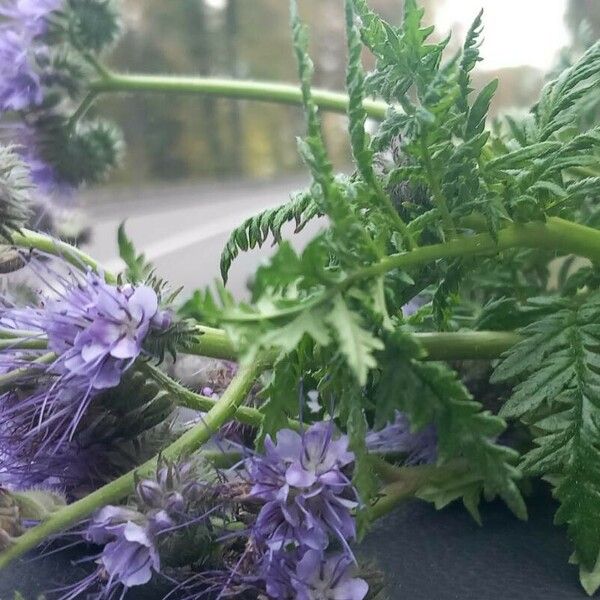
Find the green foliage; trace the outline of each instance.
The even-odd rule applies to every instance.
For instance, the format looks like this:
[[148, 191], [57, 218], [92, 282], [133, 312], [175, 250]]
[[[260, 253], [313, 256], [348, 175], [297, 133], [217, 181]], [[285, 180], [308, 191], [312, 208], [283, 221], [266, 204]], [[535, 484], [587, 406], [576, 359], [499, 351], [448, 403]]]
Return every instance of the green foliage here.
[[[600, 175], [600, 129], [581, 130], [580, 112], [599, 84], [600, 52], [596, 45], [544, 89], [541, 98], [528, 116], [488, 128], [488, 113], [499, 83], [493, 80], [475, 93], [471, 75], [480, 59], [482, 15], [476, 16], [459, 55], [445, 59], [446, 41], [431, 43], [432, 28], [423, 25], [423, 12], [413, 0], [404, 2], [404, 20], [398, 27], [386, 23], [361, 0], [346, 0], [348, 129], [355, 170], [350, 177], [334, 174], [311, 93], [312, 64], [307, 52], [308, 36], [292, 1], [292, 29], [307, 122], [307, 135], [297, 145], [313, 179], [309, 188], [285, 204], [246, 221], [231, 236], [220, 263], [224, 279], [238, 252], [264, 244], [271, 236], [278, 246], [271, 260], [256, 271], [250, 303], [239, 303], [222, 287], [216, 296], [198, 292], [185, 308], [199, 318], [224, 328], [247, 362], [266, 349], [275, 357], [271, 379], [263, 391], [265, 421], [258, 440], [286, 426], [289, 418], [313, 419], [300, 411], [302, 382], [308, 381], [319, 390], [321, 407], [318, 417], [331, 416], [349, 435], [358, 463], [353, 477], [367, 506], [377, 496], [378, 482], [364, 444], [367, 429], [385, 426], [398, 410], [405, 413], [416, 431], [434, 423], [438, 438], [438, 463], [417, 495], [441, 507], [460, 498], [477, 520], [479, 499], [502, 498], [516, 515], [524, 519], [527, 511], [518, 486], [522, 473], [550, 479], [561, 504], [556, 521], [568, 525], [587, 590], [595, 586], [600, 548], [598, 499], [600, 495], [599, 399], [600, 299], [600, 276], [596, 264], [580, 267], [568, 256], [558, 268], [550, 264], [556, 253], [546, 248], [514, 248], [482, 256], [463, 256], [458, 248], [475, 234], [489, 234], [494, 241], [519, 229], [521, 223], [542, 222], [557, 216], [599, 227], [600, 215], [595, 203]], [[500, 362], [493, 382], [463, 365], [427, 362], [413, 332], [520, 329], [524, 339]], [[299, 254], [281, 237], [283, 224], [293, 222], [298, 230], [316, 216], [323, 217], [323, 228]], [[366, 133], [363, 100], [372, 94], [390, 101], [390, 109], [373, 138]], [[526, 426], [525, 457], [498, 441], [506, 428], [505, 416]], [[365, 75], [361, 61], [362, 44], [376, 59], [374, 71]], [[426, 306], [405, 320], [403, 306], [417, 296]], [[434, 243], [448, 253], [412, 263], [411, 256], [426, 256]], [[498, 409], [514, 383], [514, 392], [498, 417], [487, 407]], [[481, 403], [475, 400], [463, 380], [474, 389], [488, 391]]]
[[318, 206], [310, 192], [301, 192], [292, 196], [290, 201], [280, 206], [266, 210], [258, 215], [249, 218], [241, 225], [233, 230], [221, 255], [221, 273], [223, 280], [227, 281], [229, 270], [233, 261], [238, 255], [240, 250], [244, 251], [262, 246], [271, 236], [276, 243], [281, 242], [281, 229], [286, 223], [295, 222], [294, 234], [300, 232], [310, 220], [320, 215]]
[[464, 461], [468, 476], [463, 486], [458, 478], [451, 479], [453, 494], [448, 498], [448, 487], [432, 485], [422, 492], [422, 496], [437, 503], [442, 497], [446, 499], [442, 504], [461, 496], [474, 517], [479, 519], [476, 506], [482, 492], [488, 499], [499, 494], [518, 517], [526, 518], [526, 507], [516, 484], [520, 475], [514, 464], [518, 456], [516, 452], [495, 442], [496, 437], [506, 428], [503, 420], [483, 410], [481, 405], [475, 401], [453, 371], [441, 363], [427, 363], [419, 360], [423, 355], [423, 351], [409, 335], [399, 331], [386, 338], [386, 351], [380, 359], [381, 374], [378, 379], [376, 390], [376, 422], [386, 423], [396, 409], [407, 413], [415, 430], [419, 430], [431, 423], [435, 423], [438, 440], [439, 465], [446, 465]]
[[152, 265], [148, 262], [143, 254], [138, 254], [131, 239], [127, 235], [125, 231], [125, 224], [124, 222], [119, 225], [117, 237], [120, 258], [125, 262], [127, 268], [125, 274], [126, 279], [132, 283], [137, 283], [144, 282], [149, 277], [153, 270]]
[[527, 474], [547, 476], [552, 482], [561, 505], [556, 514], [557, 523], [566, 523], [575, 547], [577, 560], [585, 570], [594, 569], [600, 550], [598, 499], [600, 492], [600, 450], [599, 446], [600, 404], [600, 382], [598, 352], [600, 337], [600, 295], [596, 292], [584, 298], [565, 299], [560, 309], [521, 329], [525, 339], [508, 354], [494, 373], [497, 381], [515, 380], [519, 381], [511, 398], [505, 405], [502, 412], [506, 417], [522, 419], [531, 424], [535, 437], [535, 447], [523, 457], [522, 467]]

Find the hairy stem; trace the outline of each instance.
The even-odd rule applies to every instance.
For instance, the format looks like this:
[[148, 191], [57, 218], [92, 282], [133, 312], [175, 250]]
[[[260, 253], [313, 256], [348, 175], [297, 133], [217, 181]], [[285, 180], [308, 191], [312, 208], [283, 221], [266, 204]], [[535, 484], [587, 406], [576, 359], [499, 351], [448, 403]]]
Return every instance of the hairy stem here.
[[[294, 85], [257, 81], [242, 81], [234, 79], [218, 78], [109, 73], [90, 84], [90, 90], [98, 94], [119, 92], [140, 93], [150, 92], [184, 94], [197, 94], [296, 105], [301, 106], [303, 102], [300, 88]], [[316, 104], [322, 109], [340, 113], [347, 113], [349, 100], [347, 95], [313, 88], [312, 95]], [[365, 99], [363, 103], [364, 109], [370, 117], [380, 120], [384, 118], [389, 106], [386, 102]]]
[[[141, 363], [140, 368], [163, 388], [175, 397], [177, 405], [200, 411], [206, 411], [211, 410], [218, 401], [196, 393], [177, 382], [149, 363]], [[236, 421], [255, 427], [260, 427], [264, 418], [262, 413], [253, 407], [239, 406], [234, 417]], [[301, 427], [301, 423], [292, 419], [288, 419], [287, 427], [298, 431]]]
[[441, 259], [486, 254], [495, 254], [504, 250], [520, 247], [553, 251], [557, 254], [575, 254], [596, 261], [600, 261], [600, 231], [552, 216], [545, 223], [539, 222], [512, 225], [498, 232], [497, 240], [487, 233], [465, 236], [443, 243], [420, 247], [410, 252], [388, 256], [378, 262], [363, 268], [348, 277], [341, 285], [345, 288], [350, 287], [354, 281], [381, 275], [395, 269], [414, 267]]
[[[15, 543], [0, 554], [0, 570], [12, 561], [37, 546], [50, 536], [71, 527], [89, 516], [100, 507], [119, 501], [133, 492], [137, 478], [147, 476], [155, 470], [159, 456], [156, 456], [138, 468], [131, 471], [83, 498], [59, 510], [51, 516], [16, 539]], [[241, 367], [222, 397], [205, 416], [201, 423], [189, 430], [160, 453], [162, 458], [173, 460], [195, 451], [210, 439], [222, 425], [233, 418], [263, 367], [262, 363], [258, 362], [246, 367]]]
[[39, 365], [46, 365], [52, 363], [56, 358], [56, 354], [52, 353], [47, 353], [31, 361], [31, 366], [26, 366], [12, 370], [4, 374], [0, 375], [0, 392], [11, 386], [22, 378], [33, 375], [39, 374]]
[[77, 248], [67, 243], [44, 234], [25, 229], [18, 232], [11, 233], [11, 241], [12, 245], [24, 248], [39, 250], [45, 253], [60, 257], [72, 265], [80, 269], [89, 267], [98, 273], [102, 273], [105, 279], [109, 283], [116, 283], [117, 279], [115, 275], [103, 269], [99, 263], [88, 255]]
[[0, 339], [0, 350], [9, 349], [47, 349], [47, 340], [44, 338], [39, 339], [25, 338], [7, 338], [3, 339]]
[[[508, 331], [460, 331], [458, 332], [439, 332], [413, 333], [414, 338], [421, 344], [427, 353], [425, 360], [448, 360], [491, 359], [499, 357], [522, 339], [517, 333]], [[211, 340], [207, 339], [204, 345], [187, 345], [179, 350], [180, 353], [232, 360], [236, 360], [237, 354], [226, 333], [222, 330], [211, 328], [205, 328], [211, 331]], [[4, 338], [0, 335], [0, 348], [5, 347], [16, 349], [43, 349], [47, 347], [47, 338], [32, 339], [30, 335], [10, 337], [4, 332]], [[153, 373], [160, 373], [162, 377], [168, 377], [154, 367], [147, 365], [144, 369], [152, 369]], [[268, 364], [273, 363], [273, 357], [265, 355], [264, 362]], [[170, 381], [183, 389], [187, 389], [172, 380]], [[56, 358], [53, 354], [47, 356]], [[31, 332], [18, 332], [27, 334]], [[189, 400], [192, 404], [196, 401]], [[202, 406], [200, 410], [206, 409]]]

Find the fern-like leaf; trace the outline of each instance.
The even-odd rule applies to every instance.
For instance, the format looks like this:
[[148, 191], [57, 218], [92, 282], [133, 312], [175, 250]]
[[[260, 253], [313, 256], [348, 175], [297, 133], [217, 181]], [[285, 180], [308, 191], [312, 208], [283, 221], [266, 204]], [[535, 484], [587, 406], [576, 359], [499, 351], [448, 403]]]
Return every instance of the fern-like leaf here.
[[524, 341], [515, 346], [496, 370], [495, 379], [501, 381], [524, 378], [516, 387], [513, 395], [504, 407], [502, 414], [511, 418], [520, 417], [535, 426], [536, 446], [524, 458], [522, 465], [525, 473], [549, 477], [555, 485], [555, 494], [561, 504], [556, 515], [557, 522], [568, 524], [569, 533], [575, 545], [577, 559], [584, 569], [592, 570], [600, 553], [600, 536], [597, 525], [600, 520], [600, 357], [600, 294], [596, 292], [583, 301], [578, 296], [571, 300], [565, 300], [561, 309], [523, 329]]
[[220, 270], [222, 278], [226, 283], [231, 265], [240, 252], [263, 246], [271, 236], [276, 244], [281, 241], [281, 229], [287, 223], [291, 222], [295, 224], [294, 233], [300, 232], [312, 219], [321, 215], [318, 205], [310, 191], [305, 191], [294, 194], [289, 202], [274, 208], [268, 209], [257, 215], [249, 218], [232, 232], [221, 254]]
[[[466, 461], [468, 484], [462, 489], [466, 494], [465, 503], [475, 516], [476, 501], [483, 492], [487, 498], [499, 494], [518, 517], [525, 518], [526, 508], [516, 483], [521, 475], [514, 465], [518, 455], [511, 449], [500, 445], [494, 441], [506, 426], [502, 419], [482, 410], [481, 405], [475, 401], [453, 371], [443, 364], [419, 361], [423, 352], [415, 340], [405, 333], [398, 331], [386, 340], [386, 351], [380, 361], [382, 371], [377, 390], [377, 407], [386, 406], [388, 412], [393, 408], [407, 413], [414, 428], [418, 430], [431, 423], [435, 424], [438, 437], [439, 464], [451, 464], [455, 461]], [[425, 493], [428, 499], [435, 500], [447, 492], [434, 486]]]

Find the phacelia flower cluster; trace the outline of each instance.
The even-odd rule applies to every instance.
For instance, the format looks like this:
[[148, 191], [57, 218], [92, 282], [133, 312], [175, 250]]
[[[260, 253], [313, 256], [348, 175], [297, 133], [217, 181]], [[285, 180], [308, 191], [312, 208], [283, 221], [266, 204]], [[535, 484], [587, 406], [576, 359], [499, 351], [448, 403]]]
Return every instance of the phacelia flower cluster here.
[[104, 391], [119, 386], [125, 373], [144, 352], [144, 343], [148, 337], [170, 323], [167, 313], [160, 309], [156, 292], [148, 286], [111, 285], [93, 271], [77, 272], [62, 265], [54, 271], [44, 263], [33, 259], [49, 292], [39, 296], [39, 305], [31, 307], [0, 306], [0, 328], [21, 331], [33, 341], [47, 339], [48, 349], [20, 350], [9, 347], [0, 351], [0, 371], [7, 373], [22, 369], [18, 385], [0, 395], [0, 410], [3, 418], [0, 430], [0, 471], [9, 472], [16, 466], [13, 460], [17, 455], [23, 458], [16, 462], [21, 470], [26, 471], [28, 462], [43, 454], [60, 455], [71, 442], [90, 406]]
[[[46, 202], [37, 202], [37, 208], [44, 206], [47, 212], [53, 212], [54, 202], [72, 198], [74, 190], [81, 184], [98, 182], [120, 160], [121, 138], [112, 125], [100, 120], [71, 119], [87, 92], [87, 83], [97, 75], [96, 60], [92, 56], [114, 42], [119, 32], [119, 19], [112, 2], [105, 0], [0, 0], [0, 115], [11, 112], [11, 119], [0, 128], [0, 138], [4, 143], [14, 145], [29, 169], [31, 181]], [[38, 224], [32, 220], [31, 227], [36, 229]]]
[[[161, 572], [163, 560], [169, 561], [170, 543], [183, 532], [192, 528], [196, 530], [210, 528], [210, 517], [215, 512], [207, 509], [207, 505], [214, 504], [214, 488], [207, 483], [200, 483], [201, 474], [197, 464], [189, 460], [179, 463], [163, 463], [158, 467], [155, 477], [142, 480], [137, 484], [134, 506], [105, 506], [92, 518], [83, 534], [85, 541], [103, 547], [99, 554], [94, 557], [97, 567], [94, 572], [77, 584], [67, 589], [62, 598], [66, 600], [95, 591], [102, 597], [112, 597], [113, 593], [119, 592], [124, 595], [128, 589], [148, 583], [155, 573]], [[199, 558], [211, 549], [207, 546], [197, 549]]]
[[324, 422], [312, 425], [302, 434], [289, 430], [279, 430], [275, 444], [270, 438], [266, 438], [264, 455], [256, 455], [248, 460], [247, 467], [252, 485], [250, 496], [263, 503], [252, 530], [252, 539], [259, 555], [261, 575], [267, 595], [274, 598], [346, 598], [350, 600], [362, 600], [367, 594], [368, 586], [364, 580], [353, 576], [354, 558], [347, 543], [356, 537], [356, 527], [352, 511], [358, 506], [357, 495], [347, 475], [355, 457], [348, 447], [347, 436], [336, 437], [333, 424]]
[[20, 0], [4, 2], [0, 6], [0, 14], [3, 18], [0, 28], [0, 111], [21, 111], [41, 106], [44, 99], [42, 65], [48, 54], [48, 47], [44, 38], [54, 11], [60, 8], [63, 0]]

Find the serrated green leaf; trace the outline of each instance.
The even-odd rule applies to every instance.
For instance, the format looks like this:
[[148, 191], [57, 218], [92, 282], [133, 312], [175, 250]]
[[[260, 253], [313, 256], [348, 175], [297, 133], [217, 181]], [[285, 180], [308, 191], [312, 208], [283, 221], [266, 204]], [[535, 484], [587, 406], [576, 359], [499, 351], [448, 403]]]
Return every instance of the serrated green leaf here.
[[575, 546], [577, 557], [583, 568], [592, 571], [600, 551], [600, 537], [597, 533], [600, 520], [600, 381], [598, 351], [600, 344], [600, 294], [592, 293], [583, 302], [580, 297], [564, 301], [562, 309], [521, 330], [526, 339], [511, 350], [496, 371], [495, 379], [500, 381], [520, 376], [523, 380], [516, 387], [512, 397], [503, 409], [503, 414], [522, 417], [535, 424], [536, 446], [523, 457], [522, 467], [526, 473], [549, 477], [555, 484], [555, 495], [561, 503], [556, 515], [556, 523], [568, 525], [569, 534]]
[[117, 237], [120, 258], [124, 261], [127, 267], [126, 274], [126, 279], [132, 283], [137, 283], [145, 281], [151, 273], [153, 269], [151, 264], [146, 259], [144, 254], [138, 254], [133, 243], [127, 235], [125, 231], [125, 221], [119, 225]]
[[291, 354], [280, 360], [273, 367], [270, 380], [262, 393], [267, 399], [261, 406], [260, 410], [263, 416], [262, 422], [255, 443], [257, 448], [261, 448], [266, 436], [270, 435], [273, 439], [280, 429], [288, 427], [288, 420], [298, 414], [300, 405], [300, 399], [298, 393], [298, 387], [301, 376], [296, 352]]
[[469, 111], [468, 117], [465, 129], [465, 139], [469, 139], [483, 132], [485, 125], [485, 120], [490, 107], [491, 101], [498, 87], [498, 80], [496, 79], [487, 84], [481, 91], [474, 102]]
[[365, 385], [369, 371], [378, 365], [373, 352], [383, 349], [383, 343], [370, 332], [362, 326], [360, 315], [348, 309], [342, 295], [337, 295], [334, 301], [331, 312], [325, 317], [336, 333], [340, 346], [340, 351], [345, 357], [349, 366], [355, 375], [360, 385]]
[[[499, 445], [492, 441], [506, 428], [503, 420], [484, 411], [479, 403], [475, 401], [454, 372], [441, 363], [427, 363], [418, 361], [414, 341], [406, 333], [398, 332], [386, 339], [386, 352], [379, 358], [382, 369], [377, 392], [377, 404], [389, 395], [393, 395], [396, 410], [405, 411], [416, 431], [433, 422], [437, 430], [439, 464], [449, 464], [458, 459], [467, 461], [467, 474], [478, 479], [477, 497], [483, 493], [488, 497], [499, 495], [520, 519], [526, 517], [526, 508], [516, 483], [521, 475], [513, 465], [517, 456], [513, 450]], [[472, 511], [474, 504], [474, 490], [470, 483], [466, 486], [459, 484], [460, 490], [466, 493], [465, 503]], [[452, 498], [458, 497], [459, 492], [441, 492], [441, 497]], [[387, 400], [385, 410], [389, 412], [391, 403]], [[431, 498], [436, 495], [430, 490]]]
[[367, 142], [365, 130], [365, 124], [367, 115], [363, 105], [365, 93], [364, 86], [364, 75], [361, 62], [361, 56], [362, 46], [358, 29], [355, 22], [355, 16], [353, 0], [345, 0], [345, 8], [348, 51], [348, 60], [346, 80], [346, 87], [349, 98], [348, 113], [351, 147], [357, 168], [364, 180], [369, 183], [374, 183], [374, 176], [372, 162], [373, 154], [367, 146]]

